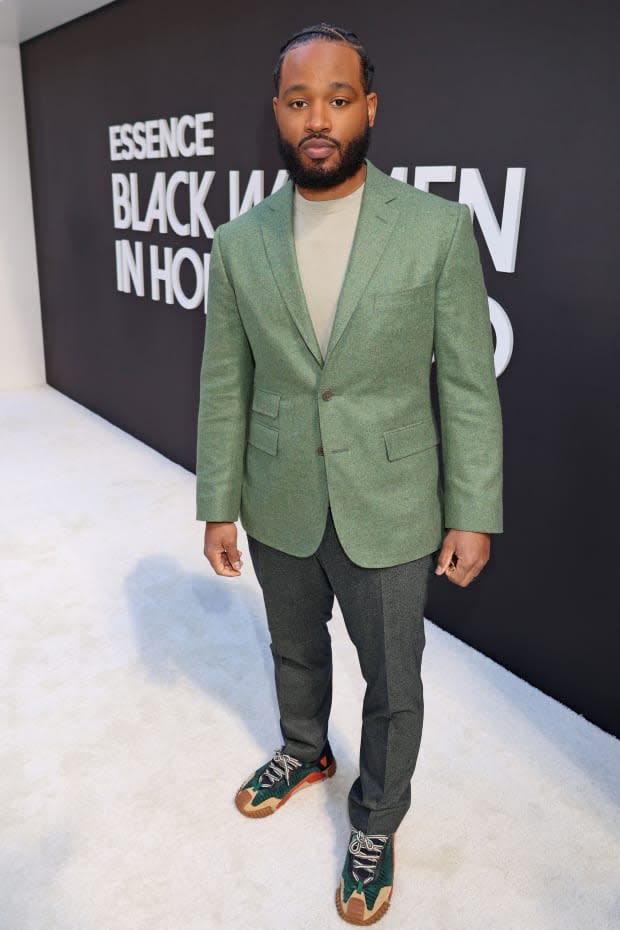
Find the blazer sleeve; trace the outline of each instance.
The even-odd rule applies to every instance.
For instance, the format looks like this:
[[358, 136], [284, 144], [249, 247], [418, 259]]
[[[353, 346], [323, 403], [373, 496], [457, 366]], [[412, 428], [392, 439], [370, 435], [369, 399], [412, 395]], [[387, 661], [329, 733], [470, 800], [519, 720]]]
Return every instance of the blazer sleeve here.
[[235, 522], [239, 516], [248, 415], [253, 381], [254, 361], [239, 313], [235, 293], [226, 268], [222, 250], [220, 227], [214, 234], [210, 260], [204, 346], [200, 375], [200, 393], [197, 434], [196, 519], [206, 521], [220, 521]]
[[474, 235], [469, 208], [459, 203], [453, 233], [437, 286], [435, 314], [434, 348], [440, 413], [444, 485], [444, 522], [446, 528], [493, 533], [503, 533], [502, 469], [503, 465], [502, 415], [494, 366], [492, 333], [487, 296], [477, 243]]

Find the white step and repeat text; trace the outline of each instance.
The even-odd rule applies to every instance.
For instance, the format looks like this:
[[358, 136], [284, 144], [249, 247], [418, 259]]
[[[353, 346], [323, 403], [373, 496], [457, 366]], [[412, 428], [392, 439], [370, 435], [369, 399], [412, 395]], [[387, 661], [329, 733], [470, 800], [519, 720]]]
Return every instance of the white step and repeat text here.
[[[115, 238], [116, 290], [190, 310], [207, 307], [210, 252], [192, 247], [191, 240], [213, 240], [214, 226], [209, 216], [207, 201], [216, 178], [215, 170], [176, 170], [171, 173], [156, 171], [149, 191], [140, 188], [138, 171], [113, 171], [111, 176], [113, 220], [115, 230], [144, 235]], [[507, 167], [502, 215], [498, 220], [479, 170], [448, 165], [416, 166], [411, 180], [409, 168], [397, 166], [391, 170], [392, 177], [428, 192], [432, 183], [458, 183], [458, 201], [467, 204], [475, 217], [496, 270], [507, 273], [515, 272], [526, 168]], [[110, 161], [115, 162], [178, 158], [184, 160], [215, 155], [214, 112], [204, 112], [108, 126]], [[239, 170], [227, 171], [229, 218], [233, 219], [259, 203], [266, 195], [264, 170], [254, 169], [243, 187]], [[508, 366], [513, 348], [513, 331], [507, 313], [497, 301], [489, 296], [489, 313], [496, 334], [495, 369], [498, 375]], [[147, 240], [152, 232], [169, 234], [179, 238], [179, 247], [161, 246]], [[193, 286], [189, 292], [181, 284], [181, 270], [186, 262], [191, 266]], [[266, 194], [273, 193], [286, 183], [288, 176], [286, 170], [279, 170]], [[177, 198], [182, 198], [187, 219], [182, 221], [177, 214]]]

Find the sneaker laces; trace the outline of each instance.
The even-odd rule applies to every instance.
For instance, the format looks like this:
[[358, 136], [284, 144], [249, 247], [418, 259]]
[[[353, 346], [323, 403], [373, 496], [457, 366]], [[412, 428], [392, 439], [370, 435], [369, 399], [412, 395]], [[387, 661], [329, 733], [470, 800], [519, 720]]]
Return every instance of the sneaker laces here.
[[[353, 830], [348, 848], [353, 857], [351, 871], [355, 880], [365, 885], [374, 880], [377, 867], [382, 854], [389, 837], [385, 835], [368, 835], [358, 830]], [[359, 874], [364, 870], [368, 873], [365, 878]]]
[[301, 761], [294, 757], [278, 750], [276, 752], [264, 771], [259, 778], [259, 785], [264, 788], [270, 788], [284, 777], [287, 783], [290, 784], [290, 774], [302, 765]]

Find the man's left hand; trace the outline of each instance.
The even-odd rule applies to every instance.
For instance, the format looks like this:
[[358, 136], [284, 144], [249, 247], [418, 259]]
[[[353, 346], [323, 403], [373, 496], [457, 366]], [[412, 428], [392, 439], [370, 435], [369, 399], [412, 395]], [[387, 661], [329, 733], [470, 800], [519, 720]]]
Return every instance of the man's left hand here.
[[449, 581], [463, 587], [467, 586], [482, 570], [490, 558], [490, 534], [481, 532], [467, 531], [455, 529], [449, 529], [444, 539], [435, 570], [436, 575], [445, 574]]

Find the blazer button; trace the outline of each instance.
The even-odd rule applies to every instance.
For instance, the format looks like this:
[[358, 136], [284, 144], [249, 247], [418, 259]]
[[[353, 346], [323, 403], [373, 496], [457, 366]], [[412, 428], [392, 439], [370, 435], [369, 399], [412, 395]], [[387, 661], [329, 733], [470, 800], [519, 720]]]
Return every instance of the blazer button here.
[[324, 452], [323, 447], [321, 444], [317, 449], [317, 453], [320, 455], [324, 455]]
[[333, 393], [331, 389], [326, 389], [322, 394], [322, 398], [327, 401], [328, 400], [333, 396]]

